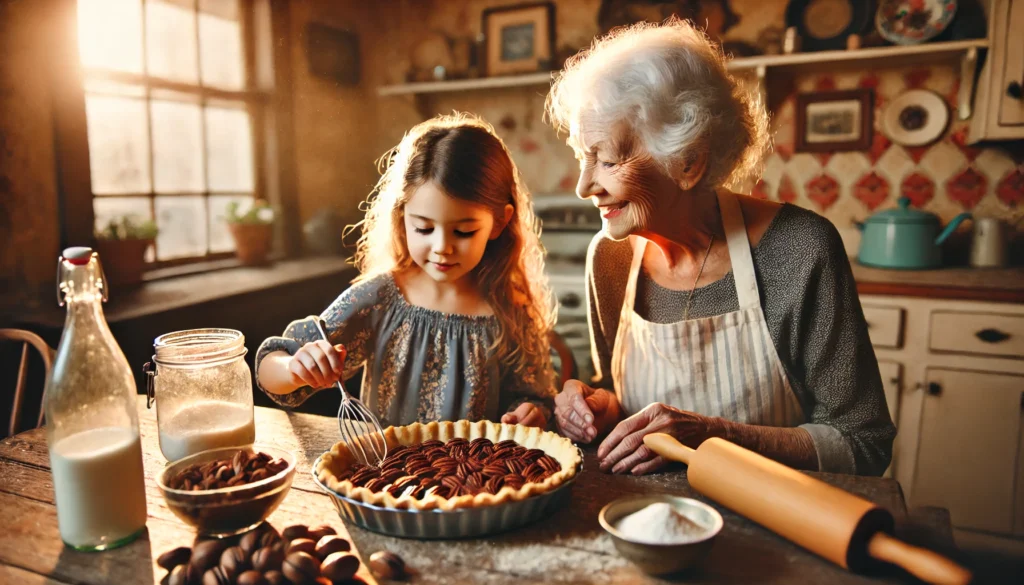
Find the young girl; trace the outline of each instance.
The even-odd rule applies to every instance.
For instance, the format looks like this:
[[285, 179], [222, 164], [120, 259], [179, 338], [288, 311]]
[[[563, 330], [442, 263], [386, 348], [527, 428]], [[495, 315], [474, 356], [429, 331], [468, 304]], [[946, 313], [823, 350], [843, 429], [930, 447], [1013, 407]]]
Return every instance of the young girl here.
[[442, 420], [486, 419], [544, 427], [550, 419], [550, 403], [556, 392], [547, 339], [552, 323], [551, 295], [543, 271], [543, 253], [531, 204], [506, 147], [485, 122], [462, 115], [437, 117], [414, 127], [394, 150], [369, 206], [354, 261], [362, 274], [322, 315], [329, 343], [321, 339], [312, 317], [292, 322], [281, 337], [266, 339], [256, 356], [257, 384], [277, 403], [292, 407], [365, 366], [360, 398], [385, 426]]

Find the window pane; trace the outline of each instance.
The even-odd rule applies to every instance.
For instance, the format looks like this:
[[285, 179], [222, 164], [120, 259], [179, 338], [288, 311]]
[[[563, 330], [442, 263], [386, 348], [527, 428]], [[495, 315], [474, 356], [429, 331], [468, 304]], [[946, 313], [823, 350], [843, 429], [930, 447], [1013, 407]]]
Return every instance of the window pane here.
[[152, 214], [149, 197], [96, 197], [93, 201], [96, 231], [102, 231], [111, 220], [119, 219], [123, 216], [131, 216], [139, 222], [152, 219]]
[[240, 14], [238, 0], [199, 0], [198, 7], [200, 12], [214, 15], [229, 20], [240, 20]]
[[243, 89], [245, 82], [241, 28], [239, 21], [222, 18], [209, 13], [200, 12], [199, 19], [201, 69], [201, 78], [204, 85], [213, 86], [226, 89]]
[[200, 256], [206, 254], [207, 230], [206, 208], [203, 196], [157, 196], [155, 202], [155, 206], [159, 231], [157, 242], [158, 260], [164, 260], [183, 257]]
[[224, 219], [227, 206], [231, 201], [237, 201], [243, 205], [252, 201], [252, 196], [210, 196], [209, 201], [209, 212], [210, 252], [229, 252], [235, 249], [234, 242]]
[[206, 111], [206, 133], [207, 137], [209, 190], [214, 191], [249, 192], [253, 190], [252, 140], [249, 114], [243, 109], [208, 107]]
[[150, 188], [149, 161], [150, 154], [149, 149], [145, 102], [137, 99], [86, 95], [86, 106], [92, 187], [95, 194], [115, 194], [148, 192]]
[[100, 79], [87, 79], [82, 83], [87, 94], [99, 95], [117, 97], [131, 97], [142, 98], [146, 97], [146, 87], [139, 85], [134, 85]]
[[81, 63], [85, 66], [137, 73], [142, 73], [142, 9], [140, 0], [78, 0], [78, 34]]
[[204, 190], [205, 181], [203, 174], [203, 147], [199, 104], [168, 101], [151, 101], [154, 155], [153, 168], [155, 191], [166, 193], [199, 192]]
[[158, 0], [147, 0], [146, 5], [146, 22], [147, 66], [149, 75], [193, 83], [198, 82], [195, 11]]

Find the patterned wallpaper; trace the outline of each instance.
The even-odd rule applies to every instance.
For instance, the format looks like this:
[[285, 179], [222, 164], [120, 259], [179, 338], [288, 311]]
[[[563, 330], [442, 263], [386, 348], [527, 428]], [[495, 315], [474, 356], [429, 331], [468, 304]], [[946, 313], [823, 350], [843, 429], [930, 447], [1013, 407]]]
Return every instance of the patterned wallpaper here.
[[[945, 222], [965, 210], [979, 216], [999, 217], [1011, 222], [1018, 222], [1024, 214], [1024, 146], [1018, 143], [981, 147], [966, 145], [968, 121], [955, 120], [959, 76], [950, 65], [802, 76], [796, 79], [795, 92], [784, 99], [773, 113], [774, 150], [766, 159], [762, 178], [751, 191], [755, 196], [798, 204], [825, 215], [841, 230], [849, 247], [855, 248], [859, 240], [851, 222], [864, 219], [877, 210], [894, 207], [898, 198], [904, 194], [911, 199], [913, 206], [937, 213]], [[866, 151], [823, 153], [794, 153], [795, 93], [850, 89], [872, 87], [875, 91], [874, 132], [872, 146]], [[951, 110], [951, 123], [944, 136], [933, 144], [921, 147], [906, 147], [894, 144], [880, 130], [880, 120], [886, 104], [905, 90], [919, 88], [933, 91], [944, 97]]]

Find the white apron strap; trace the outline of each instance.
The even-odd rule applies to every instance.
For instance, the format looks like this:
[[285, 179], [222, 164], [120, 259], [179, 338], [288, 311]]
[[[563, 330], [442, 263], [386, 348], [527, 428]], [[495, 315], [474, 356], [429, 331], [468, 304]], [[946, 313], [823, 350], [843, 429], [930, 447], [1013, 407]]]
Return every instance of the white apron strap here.
[[724, 189], [717, 192], [724, 230], [725, 232], [740, 310], [760, 307], [760, 300], [749, 240], [738, 199], [734, 193]]
[[634, 309], [637, 283], [648, 240], [642, 237], [636, 236], [630, 236], [633, 252], [630, 269], [628, 274], [624, 300], [621, 315], [626, 316]]

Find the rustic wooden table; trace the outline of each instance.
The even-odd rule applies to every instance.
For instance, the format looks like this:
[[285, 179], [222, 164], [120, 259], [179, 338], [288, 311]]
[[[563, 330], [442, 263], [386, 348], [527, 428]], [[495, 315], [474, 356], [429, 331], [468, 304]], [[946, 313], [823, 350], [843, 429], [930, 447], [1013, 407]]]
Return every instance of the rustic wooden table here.
[[[414, 571], [411, 582], [492, 584], [547, 583], [662, 583], [646, 576], [619, 556], [596, 520], [601, 507], [619, 496], [646, 493], [670, 493], [698, 497], [689, 487], [682, 469], [645, 477], [610, 476], [597, 471], [593, 449], [585, 450], [585, 469], [574, 485], [570, 505], [539, 524], [490, 538], [459, 541], [421, 541], [392, 538], [345, 525], [310, 476], [310, 463], [338, 439], [337, 421], [333, 418], [256, 408], [257, 442], [295, 450], [300, 465], [291, 491], [269, 522], [279, 529], [291, 524], [330, 524], [352, 540], [361, 557], [385, 548], [400, 554]], [[126, 547], [101, 553], [82, 553], [64, 548], [59, 536], [44, 429], [37, 429], [0, 441], [0, 583], [39, 584], [151, 584], [160, 582], [165, 573], [154, 561], [164, 551], [193, 542], [195, 534], [168, 510], [153, 479], [165, 463], [158, 446], [155, 410], [146, 410], [144, 396], [139, 402], [149, 516], [146, 535]], [[871, 578], [850, 574], [717, 505], [726, 522], [702, 571], [688, 576], [686, 582], [729, 583], [844, 583], [911, 582], [910, 577], [894, 571], [880, 573]], [[949, 517], [936, 509], [915, 519], [908, 518], [899, 484], [889, 479], [813, 474], [826, 481], [877, 502], [896, 514], [903, 537], [941, 549], [951, 546]], [[374, 579], [361, 568], [360, 576], [372, 584]]]

